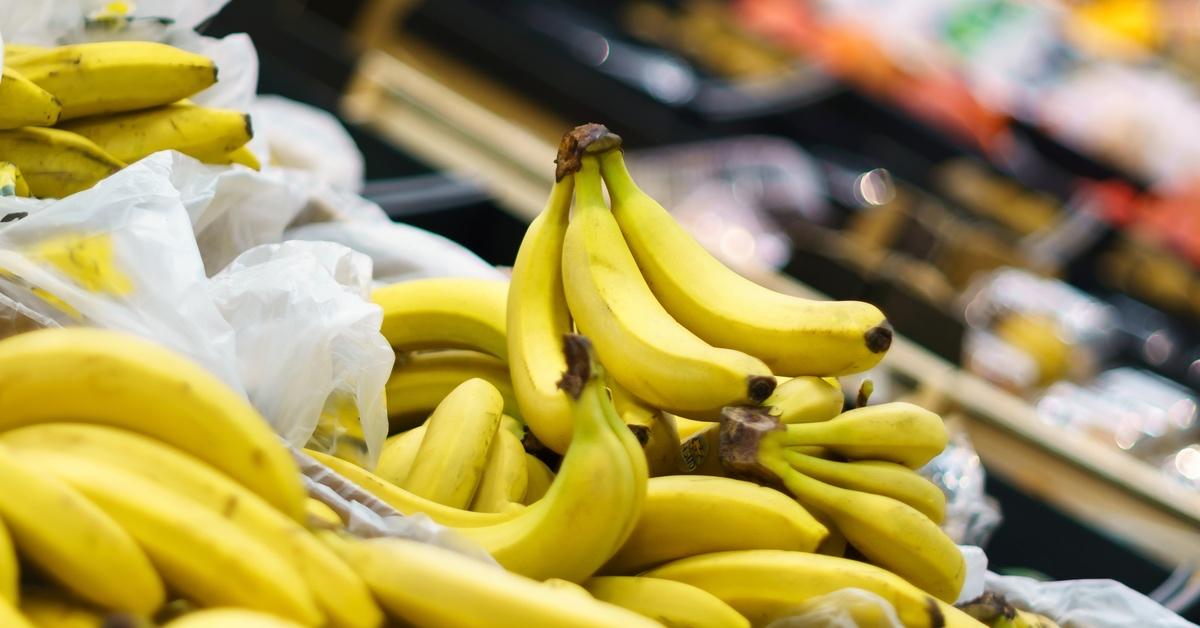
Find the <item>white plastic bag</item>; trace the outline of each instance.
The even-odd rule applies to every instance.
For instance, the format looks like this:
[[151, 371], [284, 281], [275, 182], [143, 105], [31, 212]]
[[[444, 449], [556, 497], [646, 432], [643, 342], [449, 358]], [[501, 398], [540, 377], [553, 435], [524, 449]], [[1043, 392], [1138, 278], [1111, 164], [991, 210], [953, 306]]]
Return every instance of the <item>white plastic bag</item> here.
[[267, 144], [273, 161], [276, 165], [304, 171], [336, 189], [358, 193], [364, 184], [364, 159], [353, 140], [335, 117], [328, 112], [281, 96], [265, 95], [257, 97], [251, 109], [256, 137], [262, 137]]
[[997, 575], [989, 572], [986, 581], [986, 589], [991, 592], [1000, 593], [1015, 607], [1045, 615], [1064, 628], [1125, 628], [1131, 626], [1142, 626], [1160, 628], [1194, 628], [1194, 624], [1185, 620], [1146, 596], [1116, 581], [1096, 579], [1044, 582], [1025, 577]]
[[768, 628], [904, 628], [891, 603], [875, 593], [856, 588], [846, 588], [810, 599], [785, 616], [768, 623]]

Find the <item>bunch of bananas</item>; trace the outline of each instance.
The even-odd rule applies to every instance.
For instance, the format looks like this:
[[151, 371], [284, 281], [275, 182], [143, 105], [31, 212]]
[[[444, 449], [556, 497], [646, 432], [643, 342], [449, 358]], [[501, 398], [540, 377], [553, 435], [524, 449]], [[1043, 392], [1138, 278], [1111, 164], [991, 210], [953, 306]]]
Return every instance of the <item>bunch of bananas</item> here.
[[198, 106], [185, 99], [217, 82], [217, 69], [211, 59], [164, 44], [140, 41], [114, 41], [47, 47], [6, 44], [3, 73], [0, 77], [0, 194], [62, 197], [85, 189], [127, 165], [159, 150], [174, 149], [208, 163], [220, 164], [239, 163], [258, 170], [258, 162], [245, 145], [252, 137], [249, 115], [236, 111]]

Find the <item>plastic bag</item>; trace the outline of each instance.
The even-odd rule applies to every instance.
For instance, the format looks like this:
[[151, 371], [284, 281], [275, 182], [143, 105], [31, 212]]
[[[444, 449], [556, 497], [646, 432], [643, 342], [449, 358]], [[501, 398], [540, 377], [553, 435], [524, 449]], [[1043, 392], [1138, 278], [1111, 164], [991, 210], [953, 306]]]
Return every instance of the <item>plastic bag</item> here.
[[306, 446], [342, 457], [373, 469], [388, 428], [383, 391], [394, 361], [394, 352], [379, 331], [383, 315], [380, 307], [367, 300], [371, 276], [370, 259], [343, 246], [327, 242], [292, 241], [255, 247], [242, 254], [211, 280], [211, 295], [224, 317], [235, 329], [239, 371], [251, 401], [284, 439], [297, 447]]
[[964, 429], [953, 429], [947, 447], [940, 454], [920, 469], [920, 473], [940, 488], [947, 496], [946, 515], [941, 527], [956, 543], [984, 546], [1002, 519], [997, 502], [985, 494], [985, 470]]
[[328, 112], [281, 96], [268, 95], [257, 97], [251, 110], [256, 134], [266, 140], [274, 165], [305, 171], [336, 189], [359, 193], [364, 183], [364, 159], [353, 140], [335, 117]]
[[891, 603], [875, 593], [856, 588], [846, 588], [810, 599], [785, 616], [768, 623], [767, 628], [904, 628]]
[[1025, 577], [997, 575], [989, 572], [986, 581], [986, 590], [1002, 594], [1017, 608], [1031, 611], [1047, 616], [1064, 628], [1125, 628], [1129, 626], [1153, 626], [1157, 628], [1194, 628], [1194, 624], [1185, 620], [1146, 596], [1116, 581], [1096, 579], [1044, 582]]

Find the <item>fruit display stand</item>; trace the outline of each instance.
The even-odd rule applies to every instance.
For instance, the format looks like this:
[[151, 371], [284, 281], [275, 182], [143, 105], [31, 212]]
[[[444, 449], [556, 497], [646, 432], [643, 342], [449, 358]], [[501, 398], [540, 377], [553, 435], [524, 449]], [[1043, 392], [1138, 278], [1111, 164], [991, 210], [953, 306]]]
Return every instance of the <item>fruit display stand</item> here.
[[[1167, 479], [1148, 464], [1085, 437], [1042, 422], [1030, 404], [953, 365], [899, 335], [882, 366], [922, 396], [922, 400], [960, 417], [990, 475], [1109, 541], [1112, 546], [1149, 566], [1127, 584], [1148, 591], [1166, 574], [1195, 581], [1191, 566], [1200, 564], [1200, 495]], [[483, 183], [497, 205], [514, 216], [517, 226], [532, 219], [542, 207], [552, 177], [545, 156], [551, 154], [560, 132], [573, 124], [556, 118], [528, 98], [433, 50], [412, 42], [385, 41], [363, 55], [342, 101], [341, 112], [346, 119], [394, 144], [404, 152], [435, 167]], [[1080, 565], [1090, 564], [1089, 557], [1074, 553], [1086, 547], [1065, 535], [1028, 541], [1032, 548], [1053, 552], [1064, 560], [1053, 575], [1060, 578], [1121, 577], [1116, 573], [1095, 574], [1067, 563], [1077, 559]], [[819, 297], [811, 288], [775, 271], [752, 272], [752, 279], [780, 292]], [[516, 239], [511, 244], [497, 243], [489, 261], [504, 263], [516, 249]], [[1034, 534], [1039, 522], [1010, 520], [1006, 524]], [[998, 554], [991, 559], [1002, 566], [1006, 557]], [[495, 218], [499, 222], [512, 229], [510, 220]]]

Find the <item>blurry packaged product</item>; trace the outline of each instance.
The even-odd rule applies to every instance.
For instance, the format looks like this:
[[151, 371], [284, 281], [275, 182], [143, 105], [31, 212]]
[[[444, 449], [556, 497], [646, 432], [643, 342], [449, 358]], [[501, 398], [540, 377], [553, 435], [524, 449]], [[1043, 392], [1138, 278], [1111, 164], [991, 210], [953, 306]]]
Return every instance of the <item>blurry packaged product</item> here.
[[1166, 475], [1191, 487], [1200, 490], [1200, 441], [1189, 445], [1165, 457], [1162, 461], [1160, 467]]
[[1058, 202], [1046, 193], [1031, 190], [1012, 179], [996, 173], [989, 172], [983, 164], [973, 160], [955, 159], [939, 165], [933, 175], [940, 191], [956, 204], [980, 216], [985, 217], [1023, 236], [1039, 232], [1051, 227], [1059, 220], [1061, 208]]

